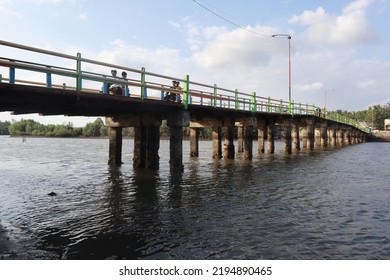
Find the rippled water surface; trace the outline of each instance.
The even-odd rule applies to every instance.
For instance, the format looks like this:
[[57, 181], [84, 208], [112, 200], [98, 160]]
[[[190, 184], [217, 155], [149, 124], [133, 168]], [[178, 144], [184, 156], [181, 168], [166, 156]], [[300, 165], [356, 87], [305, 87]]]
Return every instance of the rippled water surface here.
[[[0, 137], [0, 225], [7, 230], [9, 237], [16, 243], [15, 254], [18, 258], [47, 259], [282, 259], [390, 259], [390, 171], [390, 143], [366, 143], [348, 147], [287, 156], [282, 153], [281, 143], [277, 143], [277, 153], [272, 156], [264, 155], [245, 162], [239, 154], [235, 160], [211, 160], [211, 142], [201, 142], [201, 156], [197, 159], [188, 158], [188, 142], [184, 143], [184, 173], [171, 173], [168, 167], [169, 141], [161, 141], [159, 171], [134, 170], [132, 166], [133, 140], [124, 140], [123, 157], [125, 164], [118, 168], [111, 168], [107, 165], [108, 153], [108, 139], [62, 139], [28, 138], [25, 143], [19, 138]], [[53, 191], [57, 196], [48, 196]]]

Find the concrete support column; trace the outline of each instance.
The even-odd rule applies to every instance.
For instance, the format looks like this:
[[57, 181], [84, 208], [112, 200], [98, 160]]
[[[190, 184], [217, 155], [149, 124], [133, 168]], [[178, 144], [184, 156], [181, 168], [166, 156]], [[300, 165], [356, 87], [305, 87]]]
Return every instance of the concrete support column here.
[[307, 126], [303, 126], [302, 129], [302, 147], [303, 149], [307, 149], [308, 145], [308, 130]]
[[146, 126], [134, 127], [134, 141], [133, 164], [133, 168], [138, 168], [159, 169], [159, 153], [158, 153], [160, 145], [160, 126], [152, 126], [144, 127]]
[[337, 145], [342, 146], [344, 145], [343, 141], [344, 137], [344, 133], [342, 128], [340, 126], [337, 130]]
[[332, 126], [327, 130], [329, 131], [329, 135], [330, 143], [329, 143], [331, 147], [336, 147], [337, 143], [336, 136], [336, 130], [334, 126]]
[[240, 153], [244, 152], [244, 127], [242, 126], [238, 126], [237, 129], [238, 140], [237, 143], [237, 152]]
[[314, 150], [314, 120], [307, 120], [307, 149], [311, 151]]
[[180, 126], [170, 126], [170, 161], [169, 159], [170, 168], [176, 170], [183, 170], [183, 134], [182, 127]]
[[344, 126], [343, 133], [343, 145], [347, 145], [349, 144], [348, 139], [348, 128], [345, 128]]
[[155, 170], [159, 169], [159, 158], [160, 136], [160, 126], [150, 126], [146, 128], [147, 133], [146, 154], [145, 168], [151, 169], [155, 169]]
[[268, 153], [270, 154], [274, 154], [275, 150], [274, 135], [275, 124], [274, 120], [269, 120], [267, 127], [267, 135]]
[[315, 145], [319, 147], [320, 145], [321, 147], [321, 128], [320, 126], [316, 126], [314, 129], [315, 139]]
[[235, 155], [234, 142], [234, 127], [232, 126], [228, 126], [230, 127], [225, 127], [225, 139], [223, 155], [225, 159], [234, 159]]
[[253, 126], [245, 126], [244, 129], [244, 156], [243, 154], [244, 159], [249, 160], [251, 160], [253, 157]]
[[146, 156], [146, 138], [147, 140], [146, 133], [146, 128], [144, 127], [134, 127], [134, 143], [133, 160], [133, 164], [134, 168], [144, 168], [146, 163], [145, 154]]
[[190, 115], [188, 111], [180, 111], [178, 112], [174, 112], [168, 115], [167, 124], [170, 128], [170, 159], [169, 161], [171, 170], [182, 170], [182, 172], [184, 168], [183, 163], [183, 127], [188, 127], [190, 123]]
[[321, 124], [320, 130], [320, 134], [321, 142], [320, 140], [321, 147], [325, 148], [326, 146], [327, 148], [327, 138], [328, 140], [327, 133], [327, 122], [326, 124], [325, 122]]
[[108, 164], [112, 165], [116, 165], [118, 166], [122, 164], [122, 158], [121, 160], [122, 154], [122, 127], [110, 127], [109, 132], [110, 133], [109, 138], [109, 157]]
[[294, 152], [299, 152], [300, 150], [300, 131], [299, 123], [296, 121], [294, 121], [292, 127], [291, 138], [292, 136], [292, 148]]
[[190, 130], [190, 157], [199, 157], [199, 128], [195, 128], [191, 127]]
[[212, 155], [213, 159], [218, 159], [222, 158], [222, 138], [221, 127], [213, 126], [212, 129], [212, 139], [213, 153]]
[[258, 141], [258, 154], [262, 154], [265, 153], [265, 139], [266, 133], [265, 128], [266, 128], [264, 120], [257, 120]]
[[284, 150], [286, 154], [291, 154], [292, 152], [292, 139], [291, 137], [292, 123], [290, 119], [286, 119], [285, 121], [284, 119], [283, 130], [284, 146]]

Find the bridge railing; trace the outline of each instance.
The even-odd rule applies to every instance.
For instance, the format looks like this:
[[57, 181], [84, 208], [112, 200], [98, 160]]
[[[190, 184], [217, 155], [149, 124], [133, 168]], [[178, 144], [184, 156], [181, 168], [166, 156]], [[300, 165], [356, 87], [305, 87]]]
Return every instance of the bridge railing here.
[[[177, 94], [177, 102], [181, 102], [185, 110], [190, 106], [206, 106], [224, 109], [287, 115], [310, 115], [332, 120], [337, 122], [354, 126], [364, 131], [368, 131], [354, 120], [324, 112], [318, 106], [274, 99], [270, 97], [263, 97], [254, 92], [249, 93], [223, 88], [216, 85], [210, 85], [192, 81], [188, 75], [182, 78], [168, 76], [146, 71], [145, 68], [136, 69], [114, 64], [83, 58], [79, 52], [76, 56], [13, 43], [0, 40], [0, 46], [6, 47], [40, 55], [37, 62], [4, 57], [0, 57], [0, 68], [8, 69], [8, 78], [0, 72], [0, 82], [6, 81], [12, 84], [21, 84], [73, 90], [80, 93], [89, 92], [100, 94], [109, 94], [109, 84], [119, 84], [123, 87], [125, 96], [134, 98], [163, 100], [165, 94], [169, 92]], [[113, 77], [110, 73], [112, 69], [127, 73], [126, 77], [117, 76]], [[170, 81], [174, 80], [181, 82], [182, 87], [173, 89]], [[22, 77], [17, 79], [16, 74], [20, 72]], [[50, 64], [44, 64], [40, 61], [50, 61]], [[38, 78], [37, 73], [44, 74]]]

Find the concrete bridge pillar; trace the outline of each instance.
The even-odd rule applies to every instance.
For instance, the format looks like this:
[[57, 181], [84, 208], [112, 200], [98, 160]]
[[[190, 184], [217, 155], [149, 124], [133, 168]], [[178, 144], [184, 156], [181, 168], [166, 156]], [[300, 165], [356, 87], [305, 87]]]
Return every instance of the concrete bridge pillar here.
[[253, 157], [253, 126], [245, 126], [244, 129], [244, 159], [249, 160], [251, 160]]
[[122, 127], [110, 127], [109, 132], [109, 157], [108, 164], [118, 166], [122, 164]]
[[238, 136], [237, 145], [237, 153], [241, 153], [244, 152], [244, 137], [245, 139], [244, 132], [244, 127], [242, 126], [237, 126], [237, 138]]
[[160, 136], [160, 125], [153, 125], [155, 126], [150, 126], [146, 128], [147, 134], [146, 153], [146, 157], [145, 168], [150, 169], [155, 169], [155, 170], [159, 169], [159, 158]]
[[179, 112], [174, 112], [168, 115], [167, 124], [170, 128], [170, 168], [174, 170], [184, 170], [183, 161], [183, 127], [188, 127], [190, 123], [190, 115], [188, 111], [177, 111]]
[[298, 121], [294, 120], [296, 121], [293, 121], [291, 136], [292, 138], [292, 148], [294, 152], [299, 152], [300, 150], [300, 127]]
[[225, 126], [225, 137], [223, 153], [223, 157], [226, 159], [234, 159], [235, 155], [234, 138], [234, 126]]
[[301, 131], [302, 137], [302, 147], [303, 149], [307, 149], [308, 141], [308, 129], [306, 124], [305, 126], [303, 126]]
[[[253, 157], [253, 127], [257, 126], [257, 119], [253, 117], [248, 117], [250, 118], [243, 118], [235, 119], [235, 126], [238, 126], [239, 129], [242, 128], [242, 135], [243, 141], [242, 145], [243, 153], [243, 158], [247, 160], [251, 160]], [[239, 136], [240, 134], [240, 129], [239, 131]]]
[[344, 145], [350, 145], [351, 143], [351, 132], [349, 128], [344, 128], [344, 132], [343, 137], [344, 137], [343, 141]]
[[140, 168], [159, 169], [159, 154], [158, 154], [160, 142], [160, 133], [161, 117], [157, 115], [154, 116], [150, 115], [137, 115], [139, 116], [125, 115], [127, 116], [106, 117], [106, 123], [110, 128], [110, 151], [109, 149], [110, 158], [109, 163], [120, 164], [121, 162], [122, 138], [122, 127], [134, 127], [134, 131], [135, 135], [134, 139], [134, 143], [133, 166], [136, 168]]
[[335, 125], [334, 127], [333, 125], [328, 128], [329, 140], [329, 145], [332, 147], [336, 147], [337, 143], [336, 138], [336, 130]]
[[327, 140], [328, 139], [327, 134], [327, 124], [328, 123], [325, 122], [321, 123], [320, 132], [320, 136], [321, 140], [320, 141], [321, 147], [325, 148], [328, 145]]
[[222, 158], [222, 131], [220, 126], [213, 126], [212, 129], [212, 142], [213, 150], [212, 155], [213, 159], [218, 159]]
[[291, 154], [292, 152], [292, 139], [291, 137], [292, 123], [291, 119], [285, 119], [283, 124], [283, 128], [284, 146], [284, 150], [286, 154]]
[[343, 129], [342, 127], [338, 127], [337, 132], [337, 145], [342, 146], [344, 145], [343, 138], [344, 140], [344, 134]]
[[317, 124], [314, 129], [315, 139], [315, 145], [319, 147], [321, 146], [321, 125], [319, 124]]
[[275, 146], [274, 139], [275, 122], [274, 120], [270, 120], [268, 121], [267, 130], [267, 140], [268, 150], [268, 154], [274, 154], [275, 150]]
[[146, 164], [146, 147], [147, 131], [146, 127], [142, 127], [138, 126], [134, 128], [134, 141], [133, 160], [133, 164], [134, 168], [145, 168]]
[[265, 152], [265, 141], [266, 132], [265, 128], [266, 128], [265, 124], [265, 120], [259, 120], [258, 118], [257, 122], [258, 140], [258, 154], [264, 154]]
[[314, 149], [314, 120], [306, 120], [307, 126], [307, 149], [311, 151]]
[[199, 128], [194, 127], [190, 127], [190, 157], [199, 157]]

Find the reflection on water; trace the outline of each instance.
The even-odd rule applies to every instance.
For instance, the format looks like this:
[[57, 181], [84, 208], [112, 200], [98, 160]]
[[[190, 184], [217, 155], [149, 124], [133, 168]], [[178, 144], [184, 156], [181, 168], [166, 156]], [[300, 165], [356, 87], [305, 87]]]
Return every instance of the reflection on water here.
[[[132, 140], [124, 140], [124, 166], [112, 167], [106, 165], [107, 140], [61, 139], [29, 139], [24, 143], [18, 139], [0, 137], [2, 160], [0, 164], [2, 179], [0, 187], [0, 223], [9, 230], [10, 237], [19, 245], [15, 250], [20, 258], [47, 259], [390, 259], [390, 218], [388, 206], [390, 191], [387, 187], [390, 149], [387, 144], [373, 143], [288, 156], [283, 155], [281, 145], [275, 155], [264, 155], [245, 162], [239, 154], [235, 160], [210, 160], [211, 143], [202, 141], [200, 158], [184, 158], [185, 172], [171, 173], [166, 160], [169, 154], [167, 141], [162, 141], [160, 153], [160, 170], [133, 169], [131, 163]], [[57, 196], [47, 196], [54, 191]]]

